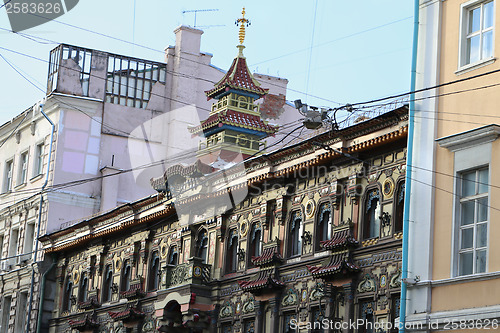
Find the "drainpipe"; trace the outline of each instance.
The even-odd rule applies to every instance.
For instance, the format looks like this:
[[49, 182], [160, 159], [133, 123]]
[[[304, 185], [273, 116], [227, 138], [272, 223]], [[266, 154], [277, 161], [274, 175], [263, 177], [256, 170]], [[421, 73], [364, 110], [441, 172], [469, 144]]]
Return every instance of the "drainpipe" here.
[[[39, 241], [42, 218], [43, 194], [44, 190], [48, 183], [49, 174], [51, 161], [52, 149], [55, 126], [48, 116], [44, 113], [43, 108], [44, 104], [40, 104], [40, 111], [45, 118], [51, 125], [51, 132], [49, 148], [47, 168], [45, 180], [41, 188], [40, 197], [38, 223], [36, 238], [34, 254], [32, 266], [30, 297], [29, 303], [28, 314], [25, 328], [25, 332], [29, 333], [29, 329], [32, 309], [34, 287], [35, 273], [35, 268], [37, 257], [38, 249], [38, 245]], [[40, 308], [38, 314], [40, 317]]]
[[51, 265], [47, 271], [43, 273], [41, 281], [40, 291], [40, 295], [39, 310], [37, 321], [37, 326], [36, 333], [40, 333], [41, 332], [43, 308], [45, 295], [45, 290], [46, 278], [49, 273], [56, 267], [56, 256], [54, 255], [53, 254], [52, 259], [53, 260]]
[[[399, 333], [405, 333], [406, 316], [407, 280], [408, 276], [409, 232], [409, 216], [411, 189], [411, 182], [412, 166], [413, 152], [414, 130], [415, 94], [410, 94], [409, 111], [409, 122], [406, 165], [405, 186], [404, 216], [403, 219], [402, 260], [402, 276], [399, 321]], [[419, 16], [419, 0], [414, 0], [414, 17], [413, 36], [412, 59], [411, 67], [410, 90], [411, 92], [415, 91], [416, 87], [417, 60], [418, 42]]]

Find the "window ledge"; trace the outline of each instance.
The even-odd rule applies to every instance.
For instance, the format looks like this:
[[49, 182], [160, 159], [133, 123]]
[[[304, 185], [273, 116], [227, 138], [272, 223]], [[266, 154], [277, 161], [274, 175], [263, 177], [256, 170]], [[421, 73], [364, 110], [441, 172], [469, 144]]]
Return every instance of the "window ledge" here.
[[38, 180], [42, 178], [43, 177], [43, 173], [41, 174], [39, 174], [31, 178], [30, 177], [30, 182], [33, 182]]
[[14, 189], [16, 190], [26, 187], [27, 183], [25, 181], [24, 183], [17, 185]]
[[457, 75], [461, 75], [479, 68], [486, 66], [495, 62], [497, 58], [494, 57], [481, 60], [472, 64], [465, 65], [460, 67], [457, 71], [453, 72]]
[[421, 281], [415, 284], [415, 286], [420, 286], [429, 285], [435, 286], [452, 284], [472, 282], [488, 280], [494, 279], [498, 279], [500, 276], [500, 271], [495, 271], [497, 272], [481, 273], [475, 274], [455, 277], [451, 278], [436, 280], [425, 281]]

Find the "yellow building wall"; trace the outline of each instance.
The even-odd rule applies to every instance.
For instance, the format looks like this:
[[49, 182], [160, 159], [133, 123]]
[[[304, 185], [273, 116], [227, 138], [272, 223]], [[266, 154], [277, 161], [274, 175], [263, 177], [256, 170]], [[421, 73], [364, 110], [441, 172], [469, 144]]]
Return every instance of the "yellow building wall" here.
[[[440, 88], [438, 94], [446, 94], [466, 90], [476, 89], [440, 97], [438, 101], [438, 115], [422, 112], [419, 117], [436, 117], [438, 121], [436, 137], [440, 138], [492, 124], [500, 124], [500, 112], [499, 105], [500, 99], [499, 86], [482, 89], [475, 88], [498, 84], [500, 80], [500, 73], [497, 73]], [[438, 145], [436, 149], [435, 198], [433, 254], [433, 280], [447, 279], [451, 278], [452, 252], [452, 235], [454, 231], [453, 204], [457, 198], [453, 193], [456, 180], [453, 176], [454, 164], [454, 153]], [[440, 82], [443, 83], [463, 79], [491, 71], [500, 69], [500, 60], [462, 74], [454, 73], [458, 70], [461, 4], [467, 1], [449, 0], [442, 2], [442, 32], [440, 62]], [[488, 280], [446, 285], [434, 287], [432, 295], [432, 312], [454, 310], [498, 304], [500, 297], [500, 279]], [[500, 253], [500, 242], [495, 241], [494, 235], [500, 235], [500, 225], [494, 222], [500, 220], [500, 189], [493, 186], [490, 189], [489, 236], [488, 272], [500, 271], [500, 262], [495, 254]], [[500, 185], [500, 162], [497, 157], [500, 156], [500, 138], [493, 143], [490, 168], [491, 172], [490, 184]], [[499, 36], [500, 22], [500, 4], [496, 2], [494, 56], [500, 56], [500, 40]]]

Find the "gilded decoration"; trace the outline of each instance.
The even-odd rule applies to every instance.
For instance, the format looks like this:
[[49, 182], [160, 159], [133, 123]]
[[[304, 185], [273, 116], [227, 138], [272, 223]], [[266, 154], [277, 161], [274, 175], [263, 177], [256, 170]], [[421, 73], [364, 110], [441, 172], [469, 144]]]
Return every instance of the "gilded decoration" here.
[[371, 274], [366, 274], [361, 282], [358, 284], [357, 291], [361, 293], [368, 292], [372, 292], [376, 290], [376, 286], [375, 282], [371, 276], [369, 275]]
[[247, 220], [243, 220], [240, 225], [240, 233], [241, 237], [246, 237], [247, 234], [249, 229], [249, 225]]
[[401, 269], [398, 269], [395, 274], [394, 274], [391, 276], [389, 286], [392, 288], [397, 288], [401, 287]]
[[230, 302], [228, 300], [221, 309], [220, 312], [220, 317], [222, 318], [231, 317], [233, 314], [233, 307], [232, 307]]
[[288, 288], [287, 294], [283, 297], [282, 302], [282, 306], [287, 306], [296, 305], [298, 302], [298, 298], [297, 293], [293, 290], [295, 289], [290, 288], [289, 290]]
[[168, 245], [165, 243], [164, 242], [161, 246], [160, 251], [162, 260], [163, 259], [165, 259], [167, 257], [168, 253]]
[[324, 287], [322, 283], [318, 283], [311, 292], [310, 297], [310, 301], [314, 301], [318, 300], [325, 295], [324, 291]]
[[314, 200], [310, 199], [311, 200], [308, 200], [305, 206], [305, 208], [306, 218], [310, 219], [311, 218], [314, 216], [315, 208], [316, 205], [315, 204]]
[[383, 193], [386, 199], [387, 198], [391, 198], [394, 192], [395, 186], [394, 181], [391, 179], [393, 178], [386, 178], [382, 185]]
[[115, 263], [115, 273], [121, 272], [120, 271], [122, 267], [122, 260], [119, 258], [118, 258]]
[[254, 304], [254, 300], [253, 298], [249, 298], [243, 305], [243, 306], [242, 310], [243, 314], [248, 314], [246, 313], [254, 312], [255, 307]]

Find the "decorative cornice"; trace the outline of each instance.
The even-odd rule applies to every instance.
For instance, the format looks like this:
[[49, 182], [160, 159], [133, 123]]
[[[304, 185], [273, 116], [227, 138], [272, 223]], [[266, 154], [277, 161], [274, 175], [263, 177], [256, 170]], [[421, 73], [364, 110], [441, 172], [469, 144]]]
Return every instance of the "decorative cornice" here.
[[468, 131], [460, 133], [437, 139], [436, 141], [441, 147], [446, 148], [452, 152], [468, 148], [495, 141], [500, 134], [500, 126], [493, 124], [478, 128]]

